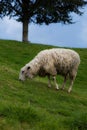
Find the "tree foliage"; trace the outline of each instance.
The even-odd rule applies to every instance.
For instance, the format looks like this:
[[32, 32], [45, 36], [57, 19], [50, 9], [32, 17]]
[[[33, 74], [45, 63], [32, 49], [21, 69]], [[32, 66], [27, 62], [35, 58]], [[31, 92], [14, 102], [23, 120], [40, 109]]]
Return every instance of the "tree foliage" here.
[[26, 24], [27, 23], [33, 22], [37, 24], [42, 24], [44, 23], [48, 25], [48, 24], [52, 23], [56, 23], [63, 22], [64, 24], [68, 23], [72, 23], [72, 19], [71, 14], [72, 12], [77, 14], [79, 15], [83, 14], [82, 13], [81, 9], [87, 4], [87, 1], [85, 0], [0, 0], [0, 17], [3, 18], [4, 16], [15, 17], [17, 21], [24, 23], [26, 20]]
[[69, 0], [45, 0], [47, 1], [41, 0], [1, 0], [0, 3], [0, 17], [2, 17], [6, 15], [12, 17], [16, 17], [17, 20], [22, 22], [25, 20], [23, 19], [28, 19], [29, 22], [32, 22], [40, 24], [44, 23], [47, 24], [61, 22], [68, 23], [72, 23], [72, 19], [71, 14], [73, 12], [77, 14], [81, 15], [82, 13], [80, 9], [86, 4], [87, 4], [87, 2], [83, 0], [71, 0], [73, 1]]

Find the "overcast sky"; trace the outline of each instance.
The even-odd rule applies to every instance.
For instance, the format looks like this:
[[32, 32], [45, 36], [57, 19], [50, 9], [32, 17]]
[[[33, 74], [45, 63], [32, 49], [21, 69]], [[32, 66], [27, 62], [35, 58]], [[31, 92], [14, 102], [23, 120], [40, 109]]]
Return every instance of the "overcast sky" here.
[[[64, 47], [74, 47], [87, 48], [87, 9], [86, 9], [83, 16], [79, 16], [75, 15], [73, 17], [73, 21], [77, 22], [76, 23], [71, 25], [64, 25], [59, 23], [55, 24], [52, 24], [48, 26], [44, 25], [40, 25], [30, 24], [29, 29], [29, 41], [35, 43], [39, 43], [52, 45]], [[21, 41], [22, 37], [22, 24], [6, 17], [2, 20], [0, 18], [0, 39], [8, 39]]]

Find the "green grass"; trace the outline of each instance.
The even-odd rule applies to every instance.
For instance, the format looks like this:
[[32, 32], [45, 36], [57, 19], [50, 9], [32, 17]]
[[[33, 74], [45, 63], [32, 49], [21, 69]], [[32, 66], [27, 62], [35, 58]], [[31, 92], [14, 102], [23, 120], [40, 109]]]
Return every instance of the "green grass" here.
[[[81, 59], [81, 63], [79, 67], [78, 73], [74, 84], [72, 93], [68, 94], [66, 90], [68, 89], [68, 82], [65, 91], [60, 90], [56, 91], [54, 87], [53, 87], [49, 89], [47, 86], [47, 78], [43, 78], [37, 77], [36, 78], [32, 80], [28, 79], [23, 83], [18, 80], [20, 68], [24, 66], [27, 63], [40, 51], [44, 49], [50, 48], [54, 47], [52, 46], [32, 44], [27, 44], [15, 41], [12, 41], [0, 40], [0, 130], [87, 130], [87, 49], [73, 49], [76, 50], [80, 55]], [[59, 76], [58, 75], [57, 79], [60, 86], [63, 81], [63, 78]]]

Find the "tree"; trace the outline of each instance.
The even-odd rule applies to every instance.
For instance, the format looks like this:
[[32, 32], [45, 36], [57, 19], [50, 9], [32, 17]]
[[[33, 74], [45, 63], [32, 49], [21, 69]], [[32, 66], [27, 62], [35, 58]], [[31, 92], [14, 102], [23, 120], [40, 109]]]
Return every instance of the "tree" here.
[[79, 15], [82, 15], [82, 13], [80, 9], [84, 7], [87, 3], [87, 1], [83, 0], [45, 0], [47, 1], [43, 0], [0, 0], [0, 17], [3, 18], [4, 16], [15, 17], [17, 21], [22, 22], [23, 26], [22, 39], [22, 41], [27, 42], [28, 40], [28, 24], [32, 22], [36, 23], [37, 24], [41, 24], [45, 23], [47, 25], [51, 23], [57, 23], [61, 22], [65, 24], [69, 23], [69, 24], [73, 23], [71, 15], [72, 11], [73, 12]]

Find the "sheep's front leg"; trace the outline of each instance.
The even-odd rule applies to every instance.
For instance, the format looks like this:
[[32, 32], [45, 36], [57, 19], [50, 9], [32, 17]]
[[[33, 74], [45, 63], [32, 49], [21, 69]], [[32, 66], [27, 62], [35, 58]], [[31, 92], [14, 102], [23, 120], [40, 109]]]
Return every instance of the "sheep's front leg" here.
[[59, 89], [58, 85], [56, 81], [56, 77], [55, 76], [53, 77], [55, 86], [58, 91]]

